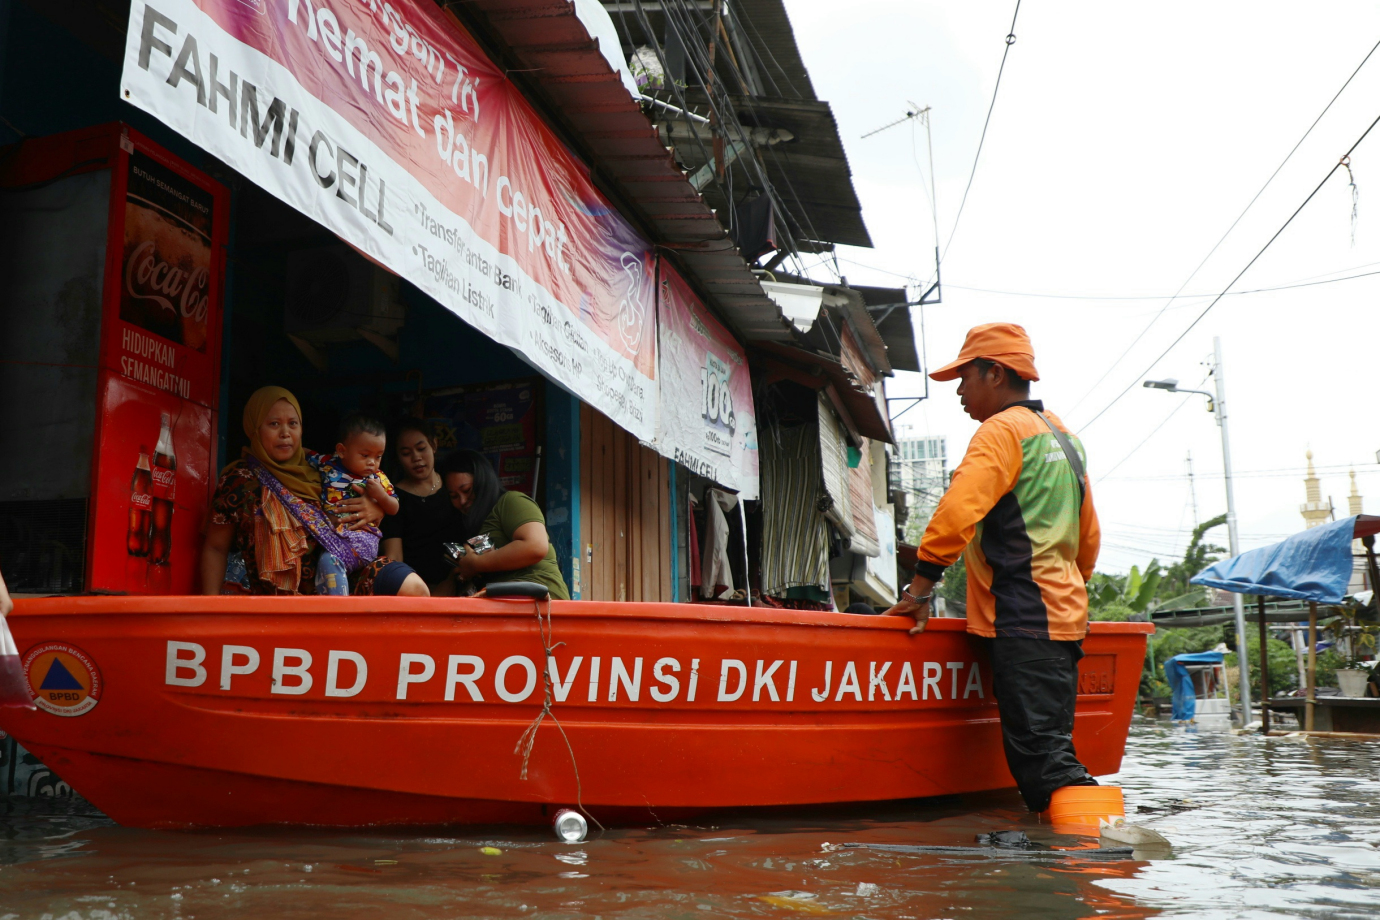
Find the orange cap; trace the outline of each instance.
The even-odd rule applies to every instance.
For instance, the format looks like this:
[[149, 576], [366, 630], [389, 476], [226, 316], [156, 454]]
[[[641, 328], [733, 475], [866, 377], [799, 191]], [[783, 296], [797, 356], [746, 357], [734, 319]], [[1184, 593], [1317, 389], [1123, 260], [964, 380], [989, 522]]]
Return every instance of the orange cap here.
[[929, 374], [935, 381], [946, 381], [956, 379], [960, 376], [959, 370], [963, 365], [980, 358], [1002, 365], [1026, 380], [1039, 381], [1039, 376], [1034, 364], [1033, 346], [1024, 328], [1013, 323], [993, 323], [978, 326], [970, 329], [957, 359]]

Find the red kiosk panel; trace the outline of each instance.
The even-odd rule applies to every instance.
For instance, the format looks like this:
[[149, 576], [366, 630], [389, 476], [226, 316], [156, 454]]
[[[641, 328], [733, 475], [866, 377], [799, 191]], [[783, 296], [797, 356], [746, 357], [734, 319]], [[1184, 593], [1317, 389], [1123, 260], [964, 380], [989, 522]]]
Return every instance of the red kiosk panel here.
[[126, 127], [120, 126], [118, 150], [112, 160], [112, 197], [102, 314], [97, 433], [93, 471], [87, 590], [150, 594], [186, 594], [195, 592], [201, 534], [214, 482], [212, 464], [219, 386], [224, 249], [228, 225], [229, 195], [227, 188]]

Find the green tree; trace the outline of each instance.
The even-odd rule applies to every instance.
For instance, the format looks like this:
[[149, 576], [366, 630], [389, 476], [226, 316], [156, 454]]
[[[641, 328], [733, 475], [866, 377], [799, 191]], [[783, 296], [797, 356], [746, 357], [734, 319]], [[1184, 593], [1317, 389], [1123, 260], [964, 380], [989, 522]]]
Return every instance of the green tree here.
[[1203, 587], [1191, 584], [1190, 579], [1218, 560], [1225, 549], [1219, 546], [1202, 542], [1206, 532], [1225, 523], [1227, 515], [1223, 514], [1204, 522], [1195, 529], [1183, 559], [1166, 568], [1157, 588], [1157, 606], [1164, 606], [1171, 602], [1174, 607], [1199, 607], [1207, 605], [1207, 592]]
[[1098, 617], [1094, 616], [1100, 608], [1116, 602], [1124, 594], [1127, 576], [1109, 574], [1102, 572], [1095, 572], [1086, 584], [1090, 614], [1094, 620]]
[[[1224, 548], [1202, 542], [1206, 532], [1225, 523], [1226, 515], [1220, 515], [1196, 527], [1182, 559], [1165, 568], [1153, 558], [1142, 573], [1135, 565], [1126, 576], [1095, 573], [1088, 583], [1089, 614], [1091, 620], [1125, 620], [1161, 607], [1203, 607], [1207, 601], [1206, 589], [1190, 584], [1191, 578], [1216, 561]], [[1169, 690], [1163, 674], [1163, 662], [1174, 655], [1211, 650], [1224, 641], [1224, 629], [1220, 627], [1200, 627], [1188, 629], [1163, 629], [1149, 639], [1142, 678], [1142, 692], [1154, 696], [1168, 696]], [[1271, 684], [1286, 678], [1275, 676], [1272, 663]], [[1272, 662], [1277, 650], [1271, 645]]]
[[1143, 574], [1136, 565], [1125, 576], [1094, 573], [1087, 586], [1091, 618], [1096, 620], [1117, 619], [1122, 607], [1134, 613], [1142, 613], [1165, 605], [1197, 607], [1206, 605], [1207, 595], [1205, 589], [1191, 584], [1190, 579], [1220, 558], [1216, 554], [1226, 551], [1221, 547], [1202, 542], [1207, 531], [1224, 523], [1227, 516], [1221, 515], [1197, 527], [1182, 559], [1164, 569], [1157, 559], [1152, 559]]
[[1138, 567], [1133, 566], [1127, 576], [1112, 576], [1096, 572], [1088, 583], [1089, 609], [1093, 619], [1108, 619], [1097, 614], [1104, 608], [1113, 607], [1125, 608], [1136, 613], [1144, 612], [1155, 596], [1163, 575], [1162, 568], [1157, 560], [1151, 560], [1143, 576]]
[[[1295, 689], [1298, 685], [1296, 656], [1294, 651], [1286, 642], [1270, 637], [1267, 642], [1269, 673], [1269, 686], [1271, 695]], [[1258, 696], [1260, 681], [1260, 651], [1258, 630], [1247, 626], [1247, 655], [1249, 659], [1249, 679], [1253, 696]], [[1234, 651], [1229, 653], [1223, 658], [1228, 668], [1238, 667], [1238, 657]], [[1329, 669], [1325, 677], [1331, 678], [1331, 686], [1336, 684], [1335, 674]], [[1319, 674], [1319, 685], [1323, 685], [1323, 670], [1320, 659]], [[1231, 630], [1231, 648], [1235, 649], [1235, 631]]]
[[1103, 621], [1124, 622], [1130, 620], [1136, 612], [1124, 604], [1115, 601], [1094, 608], [1090, 605], [1089, 618], [1095, 621]]
[[[1338, 686], [1336, 671], [1347, 667], [1351, 662], [1334, 648], [1330, 648], [1317, 655], [1315, 677], [1316, 687], [1334, 687]], [[1271, 684], [1274, 685], [1274, 657], [1272, 653], [1270, 660], [1271, 674]], [[1297, 669], [1296, 660], [1291, 655], [1291, 661], [1295, 670]], [[1297, 683], [1296, 677], [1290, 686]]]

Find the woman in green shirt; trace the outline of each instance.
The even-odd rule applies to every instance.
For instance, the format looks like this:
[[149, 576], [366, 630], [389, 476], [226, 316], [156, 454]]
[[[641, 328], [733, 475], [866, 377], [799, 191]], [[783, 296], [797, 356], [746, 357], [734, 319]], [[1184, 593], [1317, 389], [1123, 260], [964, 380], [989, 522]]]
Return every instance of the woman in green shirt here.
[[569, 592], [560, 572], [541, 509], [525, 494], [502, 489], [494, 468], [483, 455], [473, 450], [456, 450], [447, 457], [441, 468], [443, 483], [452, 505], [463, 517], [462, 530], [466, 538], [487, 533], [495, 548], [483, 554], [468, 552], [457, 561], [454, 575], [477, 586], [502, 581], [523, 581], [544, 584], [554, 599], [569, 599]]

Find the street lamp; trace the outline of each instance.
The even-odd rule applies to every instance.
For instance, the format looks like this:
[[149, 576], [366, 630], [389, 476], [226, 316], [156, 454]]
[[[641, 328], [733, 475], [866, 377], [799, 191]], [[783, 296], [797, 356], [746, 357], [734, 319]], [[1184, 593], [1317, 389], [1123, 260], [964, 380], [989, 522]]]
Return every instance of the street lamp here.
[[[1233, 557], [1240, 554], [1239, 540], [1234, 495], [1220, 338], [1214, 336], [1214, 352], [1212, 374], [1215, 380], [1215, 392], [1179, 388], [1177, 379], [1145, 380], [1143, 387], [1169, 392], [1203, 395], [1209, 399], [1209, 411], [1213, 411], [1221, 433], [1227, 508], [1227, 520], [1230, 552]], [[1250, 683], [1243, 601], [1240, 593], [1232, 592], [1236, 624], [1240, 690], [1239, 695], [1242, 707], [1242, 728], [1251, 723]]]

